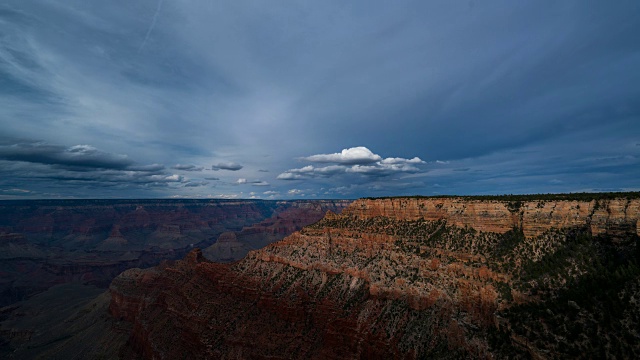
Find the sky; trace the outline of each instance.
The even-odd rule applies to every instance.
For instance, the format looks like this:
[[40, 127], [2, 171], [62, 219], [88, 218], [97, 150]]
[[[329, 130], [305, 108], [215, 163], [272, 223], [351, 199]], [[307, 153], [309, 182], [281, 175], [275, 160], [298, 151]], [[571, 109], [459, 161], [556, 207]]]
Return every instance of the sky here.
[[53, 0], [5, 0], [0, 3], [0, 199], [75, 198], [251, 198], [274, 199], [355, 198], [367, 196], [505, 194], [640, 190], [640, 2], [636, 0], [496, 1], [369, 1]]

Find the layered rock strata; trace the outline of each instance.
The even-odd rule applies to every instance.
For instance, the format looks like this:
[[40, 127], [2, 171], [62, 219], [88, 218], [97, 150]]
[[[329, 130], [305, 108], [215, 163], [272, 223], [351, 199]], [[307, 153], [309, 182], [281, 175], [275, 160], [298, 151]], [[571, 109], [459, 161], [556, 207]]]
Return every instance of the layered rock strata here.
[[378, 216], [401, 220], [446, 220], [449, 224], [461, 227], [471, 227], [478, 231], [504, 233], [516, 227], [523, 229], [525, 236], [533, 238], [552, 228], [589, 227], [592, 233], [624, 236], [635, 233], [640, 236], [640, 225], [638, 217], [640, 213], [640, 199], [626, 198], [592, 200], [588, 201], [582, 200], [552, 201], [546, 200], [524, 201], [477, 200], [462, 198], [391, 198], [374, 200], [359, 199], [348, 209], [346, 214], [361, 219], [373, 218]]
[[[147, 267], [157, 265], [162, 259], [180, 259], [195, 246], [206, 247], [214, 243], [221, 233], [229, 231], [238, 232], [243, 242], [243, 229], [251, 229], [250, 248], [257, 249], [320, 219], [327, 210], [340, 211], [351, 202], [341, 200], [291, 201], [228, 200], [41, 200], [37, 201], [0, 201], [0, 306], [4, 306], [41, 292], [54, 285], [71, 282], [81, 282], [106, 287], [117, 274], [131, 267]], [[280, 218], [289, 220], [294, 226], [270, 226], [281, 222]], [[245, 255], [244, 251], [229, 260], [235, 260]]]
[[[636, 331], [638, 311], [632, 300], [640, 297], [638, 282], [638, 199], [621, 198], [595, 201], [483, 201], [458, 198], [424, 199], [399, 199], [357, 200], [339, 215], [328, 213], [323, 220], [261, 250], [250, 252], [244, 260], [228, 265], [210, 263], [196, 249], [183, 260], [147, 270], [131, 269], [112, 282], [110, 312], [114, 317], [134, 324], [124, 353], [147, 358], [172, 358], [267, 359], [308, 358], [312, 359], [465, 358], [522, 358], [569, 357], [581, 351], [599, 351], [609, 357], [616, 348], [625, 358], [640, 355], [640, 336]], [[623, 308], [613, 319], [601, 319], [606, 303]], [[594, 286], [601, 286], [602, 298], [581, 293]], [[596, 333], [576, 331], [587, 323]], [[610, 274], [612, 281], [602, 282], [598, 274]]]
[[321, 201], [295, 202], [278, 201], [278, 206], [271, 217], [253, 225], [244, 227], [241, 231], [222, 233], [216, 243], [203, 250], [203, 254], [207, 259], [218, 262], [229, 262], [239, 260], [245, 257], [250, 250], [259, 249], [309, 225], [321, 220], [327, 211], [335, 211], [339, 212], [350, 202], [340, 201], [319, 200]]

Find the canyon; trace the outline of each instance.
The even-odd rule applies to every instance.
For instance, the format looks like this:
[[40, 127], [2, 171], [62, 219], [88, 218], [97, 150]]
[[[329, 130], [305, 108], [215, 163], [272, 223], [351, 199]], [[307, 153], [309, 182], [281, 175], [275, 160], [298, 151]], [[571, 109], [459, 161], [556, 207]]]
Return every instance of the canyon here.
[[145, 268], [157, 265], [162, 261], [179, 259], [196, 247], [206, 248], [215, 245], [221, 234], [237, 235], [242, 252], [221, 258], [216, 251], [210, 251], [213, 261], [233, 261], [244, 257], [247, 251], [259, 248], [321, 219], [328, 210], [339, 212], [351, 202], [342, 200], [276, 201], [248, 200], [60, 200], [0, 201], [0, 349], [26, 346], [40, 326], [36, 323], [21, 324], [21, 320], [35, 314], [46, 313], [46, 303], [38, 305], [38, 298], [51, 302], [51, 294], [64, 294], [59, 289], [71, 284], [64, 300], [85, 299], [99, 289], [106, 289], [114, 277], [129, 268]]
[[[324, 359], [517, 358], [530, 359], [591, 357], [606, 358], [640, 358], [640, 228], [640, 193], [612, 193], [521, 196], [359, 199], [338, 213], [331, 210], [320, 220], [258, 250], [250, 250], [242, 260], [223, 264], [210, 261], [205, 255], [208, 248], [190, 250], [183, 259], [163, 261], [157, 267], [128, 269], [112, 280], [109, 290], [66, 319], [70, 329], [49, 337], [37, 351], [18, 350], [13, 356], [67, 357], [82, 353], [84, 358], [166, 359], [181, 358], [208, 359]], [[253, 232], [249, 226], [245, 232], [222, 233], [217, 243], [224, 249], [237, 249], [239, 240]], [[279, 222], [272, 218], [256, 228]], [[215, 249], [223, 258], [229, 254]]]

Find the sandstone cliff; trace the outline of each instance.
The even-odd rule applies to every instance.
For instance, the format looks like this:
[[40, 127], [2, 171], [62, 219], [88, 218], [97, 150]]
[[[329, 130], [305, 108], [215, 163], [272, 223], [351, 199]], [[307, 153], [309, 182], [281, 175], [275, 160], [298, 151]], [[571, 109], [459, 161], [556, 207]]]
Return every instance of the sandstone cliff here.
[[130, 270], [117, 277], [110, 287], [112, 316], [133, 323], [133, 331], [122, 353], [149, 358], [309, 358], [313, 359], [464, 358], [564, 358], [586, 353], [623, 357], [640, 357], [640, 335], [637, 331], [640, 312], [635, 304], [640, 296], [638, 233], [638, 197], [629, 198], [547, 201], [512, 201], [453, 198], [358, 200], [338, 215], [329, 212], [323, 220], [261, 250], [250, 252], [244, 260], [228, 265], [208, 263], [197, 249], [183, 260], [147, 270]]
[[601, 234], [627, 236], [634, 233], [640, 236], [640, 199], [623, 198], [585, 201], [581, 200], [551, 201], [547, 200], [527, 201], [473, 200], [462, 198], [393, 198], [374, 200], [359, 200], [349, 207], [346, 214], [359, 219], [373, 218], [380, 216], [400, 220], [446, 220], [449, 224], [461, 227], [471, 227], [479, 231], [504, 233], [516, 227], [523, 229], [525, 236], [530, 237], [537, 236], [552, 228], [589, 227], [593, 234]]

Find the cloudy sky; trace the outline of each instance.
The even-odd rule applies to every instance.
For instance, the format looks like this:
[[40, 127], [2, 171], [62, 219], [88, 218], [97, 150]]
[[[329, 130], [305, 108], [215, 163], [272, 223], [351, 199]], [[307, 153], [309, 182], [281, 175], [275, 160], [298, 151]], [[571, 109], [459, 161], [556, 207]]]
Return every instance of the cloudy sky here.
[[391, 195], [484, 194], [640, 190], [640, 1], [576, 1], [368, 1], [52, 0], [5, 0], [0, 3], [0, 198], [156, 198], [175, 197], [254, 198], [350, 198]]

